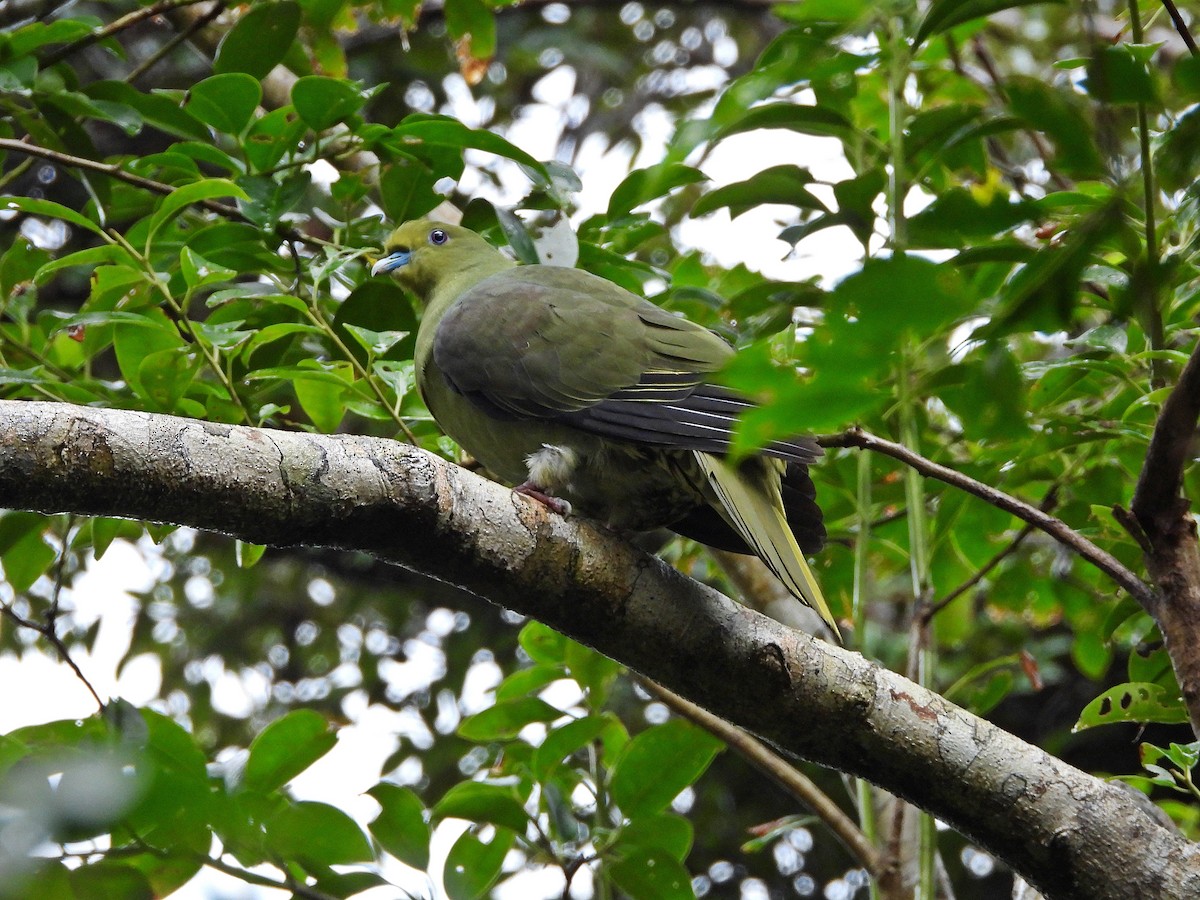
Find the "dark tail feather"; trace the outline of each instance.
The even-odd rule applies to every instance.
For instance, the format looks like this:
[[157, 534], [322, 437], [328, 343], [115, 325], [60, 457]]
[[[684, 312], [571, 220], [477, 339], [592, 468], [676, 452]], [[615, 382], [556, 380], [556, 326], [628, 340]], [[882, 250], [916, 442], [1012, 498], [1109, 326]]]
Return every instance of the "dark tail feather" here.
[[[815, 501], [815, 488], [806, 466], [791, 462], [785, 470], [782, 483], [782, 499], [788, 524], [802, 550], [807, 554], [817, 553], [825, 544], [826, 534], [821, 510]], [[703, 506], [692, 511], [688, 516], [672, 525], [671, 529], [677, 533], [703, 544], [726, 551], [750, 555], [755, 553], [713, 507]]]

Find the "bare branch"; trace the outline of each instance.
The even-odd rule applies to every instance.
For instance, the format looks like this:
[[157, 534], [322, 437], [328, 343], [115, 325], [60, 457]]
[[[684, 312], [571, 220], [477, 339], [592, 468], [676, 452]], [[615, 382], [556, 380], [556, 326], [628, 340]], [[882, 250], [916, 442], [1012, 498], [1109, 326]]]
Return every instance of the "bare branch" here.
[[1173, 23], [1176, 30], [1180, 35], [1192, 55], [1197, 55], [1200, 50], [1198, 50], [1197, 44], [1181, 14], [1173, 0], [1161, 0], [1162, 4], [1167, 11]]
[[759, 740], [741, 729], [652, 681], [640, 678], [639, 683], [674, 711], [717, 737], [732, 748], [758, 770], [774, 780], [794, 798], [810, 810], [827, 825], [859, 864], [877, 879], [883, 871], [880, 854], [848, 815], [829, 798], [814, 782]]
[[89, 46], [113, 36], [139, 23], [182, 7], [197, 4], [206, 0], [159, 0], [159, 2], [135, 10], [94, 31], [89, 34], [44, 55], [41, 62], [44, 67], [48, 67]]
[[1008, 512], [1048, 534], [1095, 566], [1128, 592], [1147, 610], [1153, 610], [1157, 597], [1149, 586], [1114, 557], [1094, 544], [1061, 520], [1022, 500], [955, 470], [934, 462], [897, 443], [878, 437], [856, 427], [839, 434], [822, 436], [817, 439], [823, 447], [854, 447], [875, 451], [899, 460], [926, 476], [945, 482]]

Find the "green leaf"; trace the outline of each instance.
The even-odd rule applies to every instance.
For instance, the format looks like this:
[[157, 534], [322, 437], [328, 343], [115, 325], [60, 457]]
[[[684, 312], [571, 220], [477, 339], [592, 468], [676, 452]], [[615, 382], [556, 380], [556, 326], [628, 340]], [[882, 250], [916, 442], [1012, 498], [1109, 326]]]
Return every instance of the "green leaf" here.
[[686, 721], [675, 719], [648, 729], [635, 737], [629, 744], [614, 768], [611, 785], [612, 797], [627, 818], [632, 819], [661, 812], [684, 790], [699, 778], [724, 745], [709, 734]]
[[1071, 731], [1076, 732], [1099, 725], [1123, 722], [1150, 723], [1183, 723], [1188, 721], [1187, 709], [1181, 697], [1170, 692], [1161, 685], [1150, 683], [1125, 683], [1113, 687], [1103, 692], [1084, 708]]
[[381, 782], [369, 790], [368, 794], [381, 804], [381, 812], [369, 826], [371, 833], [386, 851], [408, 865], [420, 870], [428, 869], [431, 829], [424, 817], [424, 806], [414, 792], [407, 788]]
[[766, 169], [747, 180], [715, 189], [700, 198], [691, 211], [692, 217], [698, 217], [724, 207], [729, 207], [731, 217], [735, 218], [755, 207], [764, 204], [781, 204], [809, 210], [825, 211], [825, 206], [806, 188], [814, 179], [807, 169], [791, 165], [781, 165]]
[[534, 619], [524, 625], [518, 636], [520, 646], [534, 662], [545, 664], [562, 664], [565, 660], [568, 638]]
[[[293, 377], [293, 388], [301, 406], [319, 431], [323, 433], [334, 433], [345, 414], [344, 396], [353, 376], [350, 362], [332, 364], [324, 369], [300, 369], [304, 374]], [[267, 373], [261, 369], [256, 375], [261, 376]]]
[[436, 146], [450, 146], [459, 149], [475, 149], [511, 159], [521, 164], [540, 186], [550, 186], [550, 179], [545, 166], [527, 153], [495, 134], [485, 129], [471, 129], [454, 118], [425, 114], [411, 114], [392, 130], [392, 136], [407, 144], [426, 144]]
[[214, 74], [241, 72], [260, 80], [283, 60], [296, 37], [301, 20], [301, 5], [290, 0], [257, 5], [247, 11], [226, 34], [218, 47], [213, 64]]
[[636, 207], [664, 196], [674, 189], [707, 180], [706, 176], [700, 170], [678, 163], [666, 162], [633, 171], [615, 188], [610, 198], [607, 215], [610, 220], [617, 219], [629, 214]]
[[1005, 91], [1013, 113], [1026, 121], [1036, 130], [1044, 132], [1055, 145], [1058, 152], [1052, 163], [1065, 174], [1077, 178], [1102, 177], [1105, 170], [1103, 159], [1093, 140], [1094, 129], [1075, 98], [1036, 78], [1025, 76], [1012, 76], [1005, 81]]
[[960, 24], [1005, 10], [1044, 3], [1064, 3], [1066, 0], [935, 0], [928, 10], [913, 40], [914, 47], [919, 46], [930, 36], [941, 33]]
[[535, 693], [554, 681], [566, 678], [567, 674], [561, 665], [544, 665], [538, 664], [528, 668], [519, 670], [508, 675], [496, 689], [495, 694], [496, 701], [510, 700]]
[[156, 894], [144, 875], [132, 866], [108, 860], [101, 861], [72, 870], [69, 875], [71, 888], [76, 898], [103, 898], [107, 900], [154, 900]]
[[151, 240], [158, 230], [187, 206], [211, 199], [232, 197], [242, 199], [247, 199], [246, 193], [234, 183], [226, 179], [214, 178], [192, 183], [176, 189], [164, 197], [149, 224], [148, 229], [147, 240]]
[[447, 856], [443, 874], [443, 883], [450, 900], [476, 900], [483, 897], [498, 877], [505, 857], [517, 838], [512, 832], [498, 827], [490, 842], [485, 844], [470, 831], [464, 832], [453, 845]]
[[299, 709], [288, 713], [267, 726], [252, 742], [242, 781], [243, 789], [265, 793], [279, 789], [328, 752], [336, 742], [336, 734], [332, 732], [328, 720], [313, 710]]
[[0, 559], [3, 563], [4, 577], [15, 593], [24, 593], [45, 573], [57, 558], [57, 552], [45, 541], [44, 534], [50, 522], [46, 517], [32, 513], [8, 512], [0, 520]]
[[[141, 394], [156, 405], [160, 410], [168, 412], [175, 411], [179, 400], [183, 397], [189, 385], [193, 381], [200, 361], [194, 353], [181, 351], [175, 348], [168, 348], [144, 355], [138, 364], [137, 381]], [[128, 353], [128, 340], [123, 343]]]
[[247, 218], [261, 229], [273, 229], [278, 226], [285, 215], [297, 207], [305, 198], [311, 183], [311, 175], [308, 171], [300, 170], [279, 177], [263, 176], [247, 176], [238, 180], [246, 193], [245, 199], [239, 203], [239, 209]]
[[651, 847], [638, 847], [617, 861], [605, 863], [600, 872], [606, 876], [632, 900], [694, 900], [695, 896], [688, 873], [681, 863], [663, 849]]
[[482, 0], [447, 0], [444, 7], [447, 32], [456, 41], [469, 40], [469, 57], [478, 60], [488, 60], [495, 54], [496, 44], [496, 28], [494, 15], [490, 7]]
[[524, 727], [532, 723], [552, 721], [563, 716], [563, 712], [537, 697], [522, 697], [514, 700], [498, 703], [491, 707], [464, 719], [457, 730], [458, 735], [470, 741], [482, 742], [513, 739]]
[[333, 806], [318, 802], [306, 801], [289, 804], [271, 816], [266, 825], [268, 839], [276, 854], [283, 859], [294, 859], [305, 865], [321, 871], [332, 865], [346, 864], [374, 860], [374, 854], [367, 838], [349, 815]]
[[811, 106], [782, 102], [774, 102], [751, 108], [737, 119], [719, 130], [715, 140], [720, 140], [732, 135], [758, 129], [784, 129], [806, 134], [822, 136], [845, 137], [854, 133], [854, 127], [841, 113], [823, 106]]
[[359, 345], [367, 351], [370, 357], [382, 357], [397, 344], [409, 335], [410, 331], [376, 331], [347, 323], [345, 327]]
[[550, 730], [541, 744], [535, 751], [532, 767], [535, 776], [539, 782], [547, 782], [565, 759], [597, 739], [609, 725], [609, 720], [599, 715], [591, 715], [572, 721]]
[[180, 252], [180, 260], [181, 270], [188, 288], [193, 290], [199, 287], [230, 280], [238, 274], [236, 270], [213, 264], [186, 246]]
[[1155, 103], [1158, 99], [1156, 85], [1143, 56], [1137, 52], [1145, 47], [1123, 43], [1116, 46], [1102, 47], [1089, 61], [1084, 85], [1090, 95], [1098, 100], [1113, 104]]
[[103, 236], [103, 230], [99, 224], [93, 222], [74, 210], [53, 201], [27, 197], [5, 195], [0, 200], [5, 208], [11, 210], [18, 210], [29, 214], [59, 219], [89, 231], [97, 235]]
[[691, 822], [682, 816], [672, 813], [662, 813], [655, 815], [638, 817], [621, 828], [616, 844], [618, 855], [625, 856], [638, 848], [652, 848], [663, 851], [682, 864], [692, 848], [694, 832]]
[[441, 175], [422, 162], [412, 157], [401, 157], [395, 164], [385, 167], [380, 182], [380, 196], [383, 209], [392, 222], [402, 222], [419, 217], [433, 210], [444, 198], [433, 189]]
[[262, 88], [257, 78], [241, 72], [231, 72], [212, 76], [192, 86], [185, 101], [185, 109], [195, 117], [220, 132], [237, 136], [246, 127], [262, 99]]
[[264, 556], [266, 545], [254, 544], [238, 540], [235, 543], [235, 560], [238, 567], [244, 569], [251, 568]]
[[344, 120], [355, 113], [362, 107], [364, 100], [361, 89], [357, 84], [345, 80], [313, 75], [299, 78], [292, 89], [291, 99], [298, 115], [316, 132], [323, 131]]
[[466, 781], [452, 786], [433, 808], [432, 815], [435, 822], [445, 818], [458, 818], [480, 823], [489, 823], [507, 828], [518, 834], [524, 834], [530, 820], [515, 787], [482, 782]]

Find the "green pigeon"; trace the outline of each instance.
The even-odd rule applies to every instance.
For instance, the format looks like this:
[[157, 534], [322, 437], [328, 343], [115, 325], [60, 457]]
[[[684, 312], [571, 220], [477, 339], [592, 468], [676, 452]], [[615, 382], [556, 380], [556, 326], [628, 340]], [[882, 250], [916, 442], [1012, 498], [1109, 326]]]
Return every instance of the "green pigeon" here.
[[516, 264], [469, 229], [429, 220], [412, 220], [390, 234], [372, 274], [388, 273], [425, 303], [413, 357], [418, 391], [440, 427], [496, 476], [560, 512], [577, 511], [620, 530], [641, 531], [664, 527], [713, 547], [758, 555], [794, 596], [814, 608], [837, 635], [837, 627], [803, 553], [820, 549], [826, 534], [807, 467], [822, 454], [819, 445], [805, 438], [770, 443], [760, 454], [735, 463], [727, 459], [736, 419], [754, 405], [730, 390], [705, 380], [727, 363], [735, 351], [713, 332], [668, 312], [605, 279], [575, 268]]

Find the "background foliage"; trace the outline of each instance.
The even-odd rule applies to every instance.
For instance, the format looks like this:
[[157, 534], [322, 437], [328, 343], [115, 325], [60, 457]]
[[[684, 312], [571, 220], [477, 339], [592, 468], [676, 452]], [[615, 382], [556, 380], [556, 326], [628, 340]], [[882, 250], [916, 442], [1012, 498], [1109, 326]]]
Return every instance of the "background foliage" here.
[[[395, 284], [368, 278], [369, 260], [392, 224], [454, 202], [468, 223], [529, 262], [553, 251], [712, 327], [743, 349], [726, 380], [764, 402], [740, 435], [746, 449], [785, 435], [862, 426], [1050, 510], [1137, 572], [1141, 554], [1110, 511], [1129, 499], [1159, 407], [1194, 339], [1197, 251], [1200, 66], [1160, 4], [809, 0], [778, 6], [448, 2], [310, 0], [210, 5], [171, 0], [154, 5], [8, 3], [0, 43], [0, 129], [5, 207], [0, 213], [0, 390], [5, 398], [47, 398], [281, 428], [380, 434], [453, 455], [411, 388], [416, 308]], [[9, 513], [0, 518], [4, 654], [91, 656], [101, 623], [78, 614], [77, 578], [116, 541], [134, 543], [153, 564], [121, 659], [160, 673], [160, 688], [139, 707], [113, 699], [94, 717], [33, 725], [0, 737], [0, 895], [70, 898], [166, 896], [205, 869], [302, 897], [348, 897], [391, 882], [416, 896], [485, 897], [497, 883], [507, 896], [849, 897], [868, 883], [863, 868], [792, 800], [700, 728], [670, 714], [604, 657], [450, 590], [345, 554], [271, 551], [159, 526]], [[815, 570], [857, 648], [1072, 762], [1146, 789], [1189, 835], [1198, 828], [1185, 712], [1153, 621], [1101, 573], [998, 509], [878, 456], [836, 449], [814, 473], [832, 537]], [[333, 750], [339, 731], [386, 707], [396, 741], [358, 815], [290, 792], [288, 782]], [[781, 238], [801, 255], [829, 232], [841, 237], [849, 276], [835, 282], [786, 263], [765, 276], [742, 264], [718, 265], [738, 248], [690, 246], [690, 226], [761, 210], [750, 243]], [[1007, 896], [1012, 878], [993, 860], [925, 822], [921, 890], [934, 896], [934, 850], [963, 896]], [[811, 773], [882, 848], [891, 835], [870, 788]], [[803, 156], [762, 168], [753, 156], [791, 133], [845, 160], [814, 173]], [[726, 583], [699, 548], [674, 542], [664, 552], [696, 577]], [[601, 165], [630, 171], [602, 198], [584, 185]], [[744, 154], [737, 173], [713, 164], [724, 144]], [[1143, 735], [1131, 723], [1073, 735], [1075, 724], [1162, 722]], [[451, 846], [430, 864], [431, 828]]]

